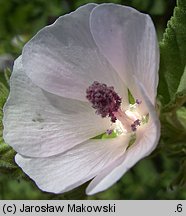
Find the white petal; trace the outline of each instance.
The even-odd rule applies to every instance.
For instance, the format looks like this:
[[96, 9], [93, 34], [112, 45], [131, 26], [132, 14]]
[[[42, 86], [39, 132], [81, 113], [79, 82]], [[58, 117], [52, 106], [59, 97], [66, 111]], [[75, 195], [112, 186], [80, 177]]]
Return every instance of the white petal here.
[[99, 48], [115, 69], [119, 74], [132, 93], [135, 97], [140, 99], [139, 91], [138, 93], [133, 82], [132, 75], [135, 75], [139, 80], [145, 87], [146, 93], [153, 104], [154, 104], [155, 100], [158, 81], [159, 53], [155, 29], [153, 24], [149, 16], [141, 13], [132, 8], [113, 4], [103, 4], [96, 7], [92, 12], [90, 18], [90, 24], [91, 32], [96, 43]]
[[143, 100], [147, 107], [149, 111], [149, 122], [145, 125], [142, 126], [138, 129], [136, 142], [127, 150], [124, 157], [121, 157], [116, 160], [111, 166], [106, 169], [99, 175], [94, 178], [91, 182], [86, 190], [87, 194], [91, 195], [104, 190], [111, 186], [112, 185], [117, 181], [133, 166], [140, 160], [150, 154], [156, 147], [157, 146], [160, 135], [160, 123], [153, 105], [152, 105], [145, 92], [144, 86], [140, 85], [139, 84], [139, 89], [141, 92], [143, 99]]
[[47, 158], [27, 158], [17, 154], [15, 159], [17, 164], [22, 168], [24, 172], [30, 176], [36, 183], [38, 187], [44, 191], [56, 193], [60, 193], [68, 191], [80, 185], [89, 180], [101, 172], [104, 168], [108, 166], [119, 157], [124, 154], [125, 151], [128, 144], [128, 137], [122, 136], [117, 138], [105, 140], [91, 140], [80, 145], [62, 154]]
[[106, 84], [110, 86], [114, 86], [117, 93], [122, 97], [128, 94], [122, 81], [114, 70], [105, 58], [99, 51], [94, 41], [90, 32], [89, 21], [89, 17], [91, 10], [97, 5], [93, 4], [88, 4], [67, 15], [61, 17], [52, 25], [44, 28], [29, 42], [25, 46], [23, 50], [23, 65], [27, 74], [35, 84], [47, 91], [64, 97], [82, 100], [82, 101], [86, 101], [85, 94], [86, 90], [95, 80]]
[[4, 126], [4, 138], [6, 142], [14, 148], [17, 152], [26, 156], [37, 157], [45, 157], [61, 153], [86, 140], [104, 132], [110, 127], [110, 121], [102, 118], [96, 114], [92, 107], [86, 102], [64, 98], [49, 93], [42, 90], [33, 84], [23, 71], [21, 57], [16, 60], [11, 78], [10, 96], [4, 108], [4, 116], [3, 120]]

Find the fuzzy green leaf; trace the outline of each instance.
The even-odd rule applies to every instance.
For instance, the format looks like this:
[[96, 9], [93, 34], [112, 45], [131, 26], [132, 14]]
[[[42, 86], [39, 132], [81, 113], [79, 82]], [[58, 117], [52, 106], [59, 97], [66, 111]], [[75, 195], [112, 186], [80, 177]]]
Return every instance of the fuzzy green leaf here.
[[160, 81], [158, 91], [160, 99], [163, 105], [167, 104], [173, 99], [177, 96], [174, 94], [185, 91], [186, 85], [185, 81], [186, 81], [184, 73], [185, 68], [186, 64], [186, 0], [177, 0], [177, 6], [174, 10], [174, 15], [168, 23], [167, 28], [164, 34], [162, 42], [160, 44], [160, 54], [161, 52], [160, 59]]
[[4, 154], [9, 151], [11, 147], [4, 143], [2, 138], [1, 137], [0, 144], [0, 155]]
[[10, 162], [6, 161], [0, 159], [0, 169], [4, 168], [7, 169], [12, 169], [16, 168], [16, 166]]
[[6, 100], [8, 96], [9, 92], [6, 86], [2, 83], [0, 83], [0, 105], [1, 111], [3, 107], [5, 102], [6, 102]]
[[[5, 144], [4, 140], [3, 139], [3, 126], [2, 122], [3, 114], [3, 107], [8, 97], [9, 93], [8, 87], [6, 87], [6, 86], [4, 83], [0, 82], [0, 171], [3, 172], [7, 172], [11, 171], [12, 175], [18, 168], [14, 161], [15, 152], [9, 145]], [[8, 82], [6, 83], [8, 86], [8, 84], [9, 79], [7, 74], [6, 73], [6, 77], [5, 81]]]
[[186, 65], [184, 71], [184, 72], [180, 80], [180, 83], [178, 87], [177, 92], [181, 92], [185, 90], [186, 88]]

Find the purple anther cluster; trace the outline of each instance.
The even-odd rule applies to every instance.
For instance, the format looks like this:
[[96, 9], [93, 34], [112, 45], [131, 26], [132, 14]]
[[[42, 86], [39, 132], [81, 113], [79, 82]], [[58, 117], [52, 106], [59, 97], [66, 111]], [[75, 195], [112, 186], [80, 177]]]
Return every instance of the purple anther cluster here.
[[107, 129], [106, 132], [107, 135], [111, 135], [113, 131], [112, 129]]
[[131, 127], [132, 131], [136, 131], [137, 130], [137, 126], [140, 126], [141, 123], [139, 119], [138, 119], [134, 121], [132, 125], [131, 123]]
[[96, 81], [94, 81], [94, 82], [91, 86], [90, 85], [86, 91], [86, 97], [92, 104], [92, 106], [95, 110], [96, 108], [96, 114], [98, 114], [102, 116], [103, 118], [107, 116], [108, 116], [111, 118], [111, 122], [113, 122], [113, 123], [117, 120], [113, 113], [118, 111], [118, 110], [120, 107], [121, 103], [121, 99], [114, 90], [114, 87], [109, 87], [105, 84], [100, 83]]
[[141, 100], [137, 99], [136, 100], [136, 104], [140, 105], [142, 102]]

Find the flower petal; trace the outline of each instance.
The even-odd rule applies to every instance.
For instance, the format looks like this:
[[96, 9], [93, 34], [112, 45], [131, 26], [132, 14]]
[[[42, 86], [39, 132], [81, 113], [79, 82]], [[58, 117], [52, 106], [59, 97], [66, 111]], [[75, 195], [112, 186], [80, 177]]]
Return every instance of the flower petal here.
[[149, 121], [148, 123], [144, 125], [139, 127], [137, 134], [137, 138], [135, 144], [132, 145], [126, 152], [124, 157], [119, 158], [99, 175], [94, 178], [91, 182], [86, 190], [87, 194], [91, 195], [104, 190], [111, 186], [112, 185], [119, 179], [133, 166], [140, 160], [150, 154], [155, 148], [157, 146], [160, 135], [160, 123], [155, 110], [146, 93], [144, 88], [140, 83], [139, 88], [139, 89], [142, 95], [144, 103], [145, 103], [149, 111]]
[[89, 180], [95, 176], [111, 163], [119, 157], [124, 154], [125, 151], [128, 144], [128, 136], [122, 136], [117, 138], [105, 140], [90, 140], [82, 144], [77, 146], [70, 150], [62, 154], [57, 155], [52, 157], [44, 158], [28, 158], [17, 154], [15, 159], [17, 164], [22, 168], [24, 172], [30, 176], [36, 183], [39, 188], [44, 191], [56, 193], [60, 193], [68, 191], [80, 185]]
[[78, 144], [98, 135], [105, 132], [110, 126], [110, 122], [108, 119], [104, 119], [94, 113], [94, 111], [88, 102], [83, 102], [81, 101], [63, 98], [49, 93], [42, 90], [33, 84], [23, 71], [21, 57], [19, 57], [15, 62], [14, 69], [11, 77], [10, 96], [4, 108], [4, 116], [3, 120], [4, 126], [4, 138], [6, 142], [14, 148], [17, 152], [26, 156], [37, 157], [45, 157], [61, 153], [73, 147]]
[[110, 86], [114, 86], [117, 93], [122, 97], [127, 96], [127, 90], [124, 85], [124, 84], [112, 67], [98, 49], [94, 41], [90, 32], [89, 21], [90, 12], [97, 4], [88, 4], [77, 9], [76, 11], [61, 17], [53, 24], [44, 28], [30, 41], [26, 44], [23, 50], [23, 65], [26, 73], [36, 85], [51, 93], [64, 97], [86, 101], [85, 94], [86, 90], [95, 80], [106, 84]]
[[136, 98], [140, 97], [139, 93], [136, 89], [133, 80], [132, 75], [135, 75], [139, 80], [145, 87], [146, 93], [153, 105], [155, 103], [155, 99], [157, 88], [158, 80], [159, 54], [158, 46], [157, 42], [155, 29], [150, 17], [147, 15], [139, 12], [132, 8], [114, 4], [103, 4], [96, 7], [91, 13], [90, 20], [90, 24], [91, 32], [96, 43], [99, 48], [104, 55], [112, 65], [119, 74], [132, 93]]

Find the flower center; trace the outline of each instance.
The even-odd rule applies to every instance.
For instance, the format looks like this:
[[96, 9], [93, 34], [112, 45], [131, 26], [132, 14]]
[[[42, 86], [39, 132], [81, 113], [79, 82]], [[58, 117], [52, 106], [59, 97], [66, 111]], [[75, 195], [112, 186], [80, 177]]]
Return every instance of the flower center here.
[[[116, 125], [115, 129], [119, 125], [120, 129], [121, 129], [121, 124], [123, 128], [123, 131], [128, 132], [135, 132], [137, 129], [141, 124], [141, 117], [136, 111], [136, 107], [140, 105], [143, 102], [138, 99], [136, 99], [136, 103], [132, 105], [130, 105], [128, 109], [124, 111], [121, 108], [121, 98], [115, 91], [113, 86], [108, 87], [106, 84], [100, 83], [94, 80], [93, 84], [88, 87], [86, 91], [86, 97], [96, 111], [96, 114], [101, 115], [102, 118], [109, 117], [112, 123], [116, 123], [117, 119], [120, 123]], [[109, 129], [105, 132], [109, 135], [112, 133], [113, 129]]]

